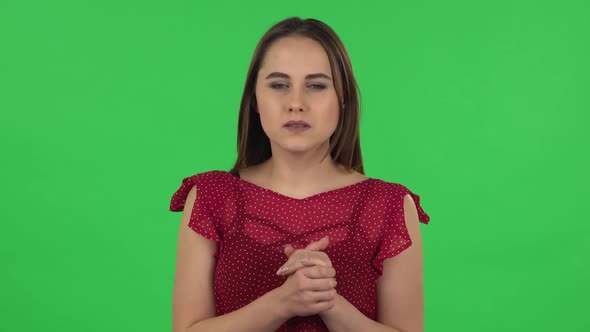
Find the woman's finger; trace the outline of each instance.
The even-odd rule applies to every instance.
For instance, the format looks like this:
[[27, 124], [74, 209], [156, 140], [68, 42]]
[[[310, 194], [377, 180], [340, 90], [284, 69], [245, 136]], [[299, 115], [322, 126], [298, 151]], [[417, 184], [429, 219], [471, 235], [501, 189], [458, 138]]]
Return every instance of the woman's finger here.
[[317, 241], [310, 243], [305, 249], [314, 251], [318, 251], [323, 250], [327, 248], [329, 244], [329, 238], [330, 237], [326, 236], [325, 237]]
[[308, 267], [302, 269], [303, 274], [307, 277], [311, 279], [313, 279], [334, 278], [336, 274], [336, 270], [332, 267], [316, 265], [312, 266], [306, 266]]
[[288, 244], [286, 246], [285, 244], [284, 252], [288, 258], [289, 256], [290, 258], [291, 254], [295, 251], [295, 249], [292, 245]]
[[319, 279], [309, 279], [309, 290], [316, 291], [323, 291], [330, 290], [336, 287], [337, 283], [335, 279], [331, 278], [323, 278]]
[[331, 267], [331, 265], [327, 263], [323, 260], [315, 257], [308, 257], [308, 258], [297, 260], [290, 258], [288, 262], [283, 265], [282, 267], [277, 270], [276, 274], [280, 276], [288, 275], [293, 273], [302, 267], [318, 265], [321, 266]]
[[[326, 249], [329, 244], [329, 238], [330, 237], [326, 236], [325, 237], [317, 241], [315, 241], [309, 244], [305, 249], [305, 250], [316, 251], [320, 251]], [[289, 257], [290, 257], [292, 253], [297, 250], [290, 244], [286, 244], [284, 248], [284, 252], [288, 258]]]

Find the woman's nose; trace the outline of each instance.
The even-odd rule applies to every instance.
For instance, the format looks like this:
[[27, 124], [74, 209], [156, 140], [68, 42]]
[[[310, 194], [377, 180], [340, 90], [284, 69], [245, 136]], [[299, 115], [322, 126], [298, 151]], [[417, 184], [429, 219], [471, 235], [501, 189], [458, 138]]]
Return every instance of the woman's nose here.
[[304, 110], [304, 106], [302, 92], [295, 90], [294, 89], [290, 96], [291, 98], [289, 104], [289, 111], [302, 111]]
[[298, 111], [302, 112], [303, 111], [303, 107], [301, 106], [291, 106], [290, 108], [289, 106], [289, 111]]

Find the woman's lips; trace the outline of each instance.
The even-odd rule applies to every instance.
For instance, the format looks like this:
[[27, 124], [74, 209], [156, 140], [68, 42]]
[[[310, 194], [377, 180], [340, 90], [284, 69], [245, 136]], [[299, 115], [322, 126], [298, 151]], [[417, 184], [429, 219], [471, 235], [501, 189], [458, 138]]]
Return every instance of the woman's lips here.
[[301, 126], [297, 125], [299, 126], [285, 126], [283, 127], [289, 131], [289, 132], [294, 133], [300, 133], [305, 131], [311, 128], [309, 127], [311, 126]]
[[284, 126], [299, 125], [309, 126], [310, 125], [306, 122], [302, 120], [291, 120], [284, 124]]

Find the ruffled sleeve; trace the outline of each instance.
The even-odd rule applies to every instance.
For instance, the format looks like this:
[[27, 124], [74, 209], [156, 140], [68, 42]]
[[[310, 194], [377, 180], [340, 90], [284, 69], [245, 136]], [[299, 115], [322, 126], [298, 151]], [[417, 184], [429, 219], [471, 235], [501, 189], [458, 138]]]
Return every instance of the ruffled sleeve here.
[[398, 184], [391, 202], [385, 214], [382, 232], [373, 265], [380, 277], [383, 272], [383, 264], [384, 260], [395, 256], [411, 246], [412, 242], [405, 224], [404, 209], [404, 198], [406, 194], [410, 194], [416, 206], [420, 223], [428, 224], [430, 217], [425, 212], [421, 206], [420, 200], [420, 196], [412, 192], [404, 186]]
[[196, 201], [194, 202], [188, 225], [192, 230], [205, 237], [216, 242], [220, 242], [221, 238], [221, 232], [216, 221], [216, 217], [212, 212], [210, 201], [211, 199], [209, 191], [210, 187], [201, 173], [183, 179], [179, 189], [173, 195], [171, 199], [169, 210], [175, 212], [181, 212], [184, 208], [188, 194], [192, 187], [196, 185], [197, 189]]

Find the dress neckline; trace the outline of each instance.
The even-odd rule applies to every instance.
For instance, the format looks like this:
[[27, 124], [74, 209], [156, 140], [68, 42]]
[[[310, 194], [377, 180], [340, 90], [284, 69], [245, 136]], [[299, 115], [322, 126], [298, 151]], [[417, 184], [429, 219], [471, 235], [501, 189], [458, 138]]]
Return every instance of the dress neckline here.
[[356, 187], [370, 182], [375, 179], [369, 177], [366, 179], [357, 182], [341, 187], [321, 192], [308, 196], [301, 198], [292, 197], [264, 187], [255, 184], [251, 182], [247, 181], [240, 177], [234, 175], [227, 171], [222, 171], [226, 174], [232, 178], [236, 181], [243, 184], [270, 194], [284, 199], [289, 200], [296, 202], [302, 202], [326, 195], [338, 193], [338, 192], [352, 189]]

